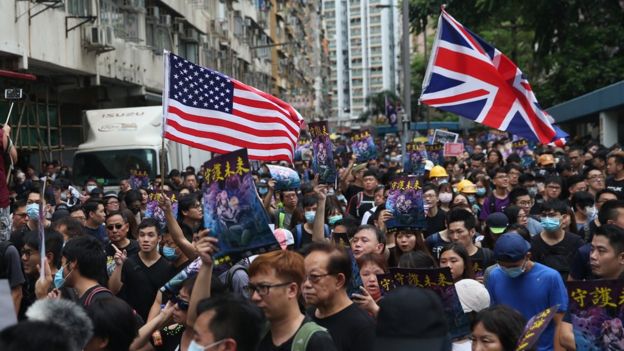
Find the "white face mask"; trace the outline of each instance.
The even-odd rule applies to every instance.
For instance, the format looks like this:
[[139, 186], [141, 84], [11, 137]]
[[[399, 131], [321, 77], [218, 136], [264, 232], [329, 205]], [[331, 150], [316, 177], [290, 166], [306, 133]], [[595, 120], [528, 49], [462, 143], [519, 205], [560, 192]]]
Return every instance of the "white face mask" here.
[[95, 185], [87, 185], [86, 188], [87, 192], [90, 193], [96, 188], [98, 187]]
[[453, 194], [444, 192], [439, 194], [439, 199], [441, 203], [446, 204], [450, 203], [452, 200], [452, 195]]
[[188, 351], [205, 351], [210, 349], [224, 342], [226, 340], [224, 339], [205, 346], [203, 346], [192, 340], [190, 344], [189, 343]]

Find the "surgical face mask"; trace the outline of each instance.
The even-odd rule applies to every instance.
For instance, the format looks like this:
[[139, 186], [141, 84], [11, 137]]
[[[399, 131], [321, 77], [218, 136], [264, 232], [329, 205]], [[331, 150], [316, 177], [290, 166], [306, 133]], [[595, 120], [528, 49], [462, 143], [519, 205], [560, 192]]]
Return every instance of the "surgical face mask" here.
[[258, 187], [258, 193], [262, 196], [266, 195], [268, 192], [268, 188], [263, 186], [264, 187]]
[[305, 219], [307, 223], [313, 223], [315, 218], [315, 211], [306, 211], [304, 215], [305, 215]]
[[28, 204], [26, 208], [26, 212], [30, 220], [38, 220], [39, 216], [39, 204], [35, 203], [31, 203], [33, 204]]
[[528, 187], [527, 190], [529, 194], [532, 198], [536, 198], [535, 197], [538, 193], [538, 188], [536, 187]]
[[439, 199], [441, 203], [446, 204], [450, 203], [452, 200], [452, 194], [450, 193], [440, 193], [439, 195]]
[[205, 351], [210, 349], [224, 342], [226, 340], [221, 340], [211, 344], [204, 346], [203, 346], [192, 340], [187, 350], [190, 351]]
[[476, 199], [475, 195], [468, 195], [467, 198], [469, 202], [471, 205], [476, 203]]
[[597, 214], [597, 210], [595, 206], [589, 206], [585, 208], [586, 214], [590, 221], [594, 219], [596, 219], [595, 218]]
[[337, 222], [341, 220], [343, 217], [342, 215], [338, 214], [339, 215], [330, 216], [328, 219], [328, 223], [329, 225], [333, 225]]
[[448, 182], [448, 178], [438, 178], [437, 184], [440, 185], [449, 183]]
[[66, 201], [67, 199], [67, 193], [65, 192], [61, 192], [60, 197], [62, 201]]
[[54, 287], [58, 289], [62, 287], [65, 281], [65, 277], [64, 279], [63, 274], [64, 267], [61, 267], [56, 273], [54, 277]]
[[95, 189], [98, 187], [95, 185], [87, 185], [86, 188], [87, 192], [90, 193]]
[[540, 222], [545, 231], [552, 232], [557, 231], [560, 227], [561, 223], [559, 218], [547, 217], [543, 217]]
[[486, 194], [486, 189], [481, 187], [480, 187], [478, 188], [477, 188], [476, 192], [476, 196], [481, 197], [485, 196]]
[[509, 268], [501, 266], [499, 267], [511, 278], [516, 278], [524, 273], [525, 271], [526, 260], [525, 260], [522, 265], [523, 266]]
[[176, 252], [175, 248], [174, 248], [167, 246], [163, 246], [163, 256], [169, 261], [176, 261], [179, 256]]
[[344, 195], [340, 194], [336, 196], [337, 199], [342, 202], [346, 202], [346, 199]]

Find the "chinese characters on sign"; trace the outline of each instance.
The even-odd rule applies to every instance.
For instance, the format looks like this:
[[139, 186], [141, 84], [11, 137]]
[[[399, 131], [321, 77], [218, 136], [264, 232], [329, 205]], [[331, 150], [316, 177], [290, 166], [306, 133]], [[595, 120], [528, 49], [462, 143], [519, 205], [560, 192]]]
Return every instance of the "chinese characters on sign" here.
[[528, 321], [516, 347], [516, 351], [522, 351], [531, 349], [549, 324], [558, 310], [559, 305], [555, 305], [534, 316]]
[[377, 151], [376, 146], [372, 137], [369, 131], [364, 131], [360, 132], [355, 132], [351, 134], [351, 138], [352, 142], [351, 147], [353, 152], [356, 156], [356, 162], [360, 163], [368, 161], [377, 157]]
[[388, 220], [386, 224], [387, 228], [406, 228], [421, 229], [425, 227], [426, 221], [423, 204], [423, 197], [420, 183], [417, 177], [413, 176], [401, 176], [393, 179], [390, 183], [390, 189], [386, 203], [386, 209], [393, 214], [393, 218]]
[[309, 123], [309, 129], [313, 139], [313, 158], [312, 166], [315, 173], [319, 175], [319, 183], [324, 184], [335, 184], [337, 174], [333, 154], [333, 145], [329, 137], [327, 126], [327, 122], [328, 121]]

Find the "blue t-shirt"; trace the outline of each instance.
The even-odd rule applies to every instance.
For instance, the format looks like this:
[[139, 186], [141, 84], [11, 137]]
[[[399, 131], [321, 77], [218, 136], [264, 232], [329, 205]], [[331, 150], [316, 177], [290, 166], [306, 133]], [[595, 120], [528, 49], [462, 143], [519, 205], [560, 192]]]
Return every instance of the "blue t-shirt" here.
[[85, 233], [94, 237], [98, 239], [105, 245], [108, 243], [109, 239], [104, 225], [102, 224], [97, 227], [97, 229], [93, 229], [85, 226], [83, 226], [83, 229]]
[[[486, 284], [487, 289], [490, 294], [492, 306], [501, 304], [509, 306], [517, 310], [528, 320], [535, 315], [552, 306], [559, 304], [559, 312], [565, 313], [568, 308], [568, 297], [566, 288], [560, 275], [557, 271], [538, 263], [534, 263], [532, 269], [516, 278], [511, 278], [499, 267], [494, 268], [490, 274]], [[537, 346], [538, 351], [554, 350], [553, 344], [555, 328], [554, 322], [551, 322], [539, 339]]]

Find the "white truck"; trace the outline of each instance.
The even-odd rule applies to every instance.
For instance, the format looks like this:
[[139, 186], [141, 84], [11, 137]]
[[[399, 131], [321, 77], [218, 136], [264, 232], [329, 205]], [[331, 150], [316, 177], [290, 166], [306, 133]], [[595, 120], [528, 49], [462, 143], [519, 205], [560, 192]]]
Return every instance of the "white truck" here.
[[[80, 145], [74, 156], [73, 165], [74, 180], [77, 185], [83, 185], [88, 178], [95, 178], [106, 188], [117, 187], [121, 179], [127, 179], [132, 169], [147, 170], [151, 180], [162, 172], [160, 162], [160, 157], [162, 150], [162, 141], [163, 115], [162, 106], [138, 107], [94, 110], [84, 111], [83, 123], [86, 134], [86, 141]], [[188, 166], [193, 166], [197, 171], [203, 163], [211, 158], [211, 152], [197, 149], [165, 139], [164, 147], [165, 157], [165, 177], [171, 168], [183, 171]]]

